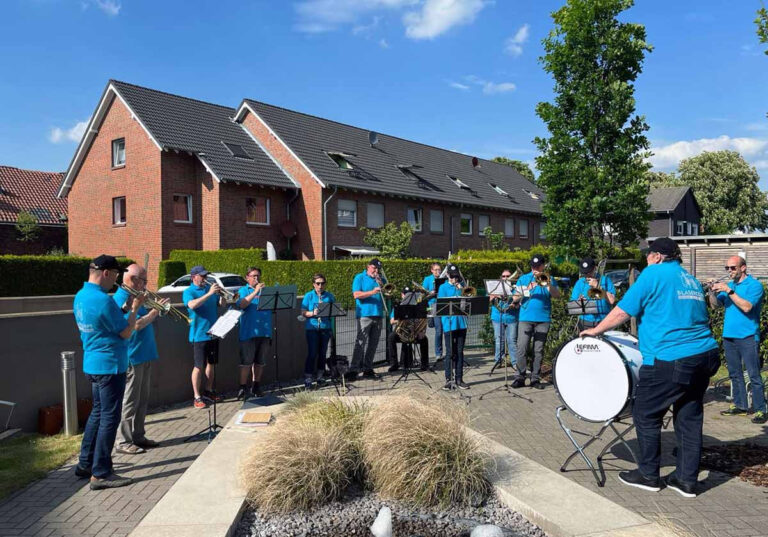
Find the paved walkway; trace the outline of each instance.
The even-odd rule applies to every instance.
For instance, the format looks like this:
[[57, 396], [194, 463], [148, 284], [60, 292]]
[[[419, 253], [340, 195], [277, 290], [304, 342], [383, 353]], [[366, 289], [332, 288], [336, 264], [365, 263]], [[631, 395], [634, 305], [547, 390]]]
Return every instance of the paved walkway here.
[[[114, 455], [115, 472], [134, 478], [136, 482], [130, 486], [114, 490], [90, 491], [87, 480], [77, 479], [74, 473], [75, 460], [50, 473], [47, 477], [24, 488], [0, 503], [0, 536], [127, 536], [207, 446], [207, 439], [204, 435], [196, 440], [184, 443], [185, 438], [208, 426], [208, 411], [195, 409], [187, 405], [157, 411], [147, 417], [147, 437], [161, 442], [161, 446], [140, 455]], [[224, 424], [243, 403], [231, 401], [217, 404], [217, 422]]]

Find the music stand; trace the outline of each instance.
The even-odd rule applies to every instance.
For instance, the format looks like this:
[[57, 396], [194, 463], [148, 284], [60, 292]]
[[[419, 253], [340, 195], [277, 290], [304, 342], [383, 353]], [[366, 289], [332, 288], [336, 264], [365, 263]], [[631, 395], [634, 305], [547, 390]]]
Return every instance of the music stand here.
[[[336, 317], [344, 317], [348, 313], [335, 302], [318, 303], [318, 318], [325, 318], [329, 320]], [[335, 350], [335, 335], [332, 334], [333, 343], [332, 354], [333, 364], [329, 364], [329, 370], [333, 371], [333, 368], [337, 366], [336, 362], [337, 358]], [[342, 395], [338, 387], [338, 380], [331, 374], [331, 379], [338, 396]], [[344, 396], [348, 391], [342, 373], [341, 378], [342, 386], [344, 390]], [[320, 338], [318, 338], [318, 359], [319, 359], [322, 346]]]
[[293, 309], [296, 302], [297, 287], [294, 283], [293, 285], [283, 286], [277, 285], [269, 287], [265, 287], [262, 289], [257, 308], [259, 310], [272, 312], [273, 350], [273, 359], [275, 363], [275, 374], [278, 394], [286, 395], [281, 386], [279, 378], [279, 363], [277, 359], [278, 338], [277, 323], [276, 315], [278, 310], [289, 309]]
[[569, 315], [576, 316], [576, 322], [574, 327], [578, 333], [578, 326], [579, 317], [583, 315], [595, 315], [599, 313], [599, 310], [597, 301], [583, 297], [578, 298], [580, 299], [569, 301], [567, 303], [567, 311]]
[[[430, 388], [429, 383], [424, 380], [416, 371], [413, 371], [416, 356], [415, 347], [415, 342], [402, 342], [401, 353], [405, 356], [403, 362], [403, 372], [389, 389], [394, 389], [396, 385], [402, 381], [405, 383], [408, 379], [408, 375], [413, 375]], [[407, 305], [397, 305], [394, 309], [394, 319], [398, 321], [415, 321], [427, 318], [427, 303], [423, 301], [417, 304]], [[405, 358], [410, 355], [410, 364]], [[418, 362], [421, 362], [422, 356]]]
[[[239, 319], [243, 312], [241, 310], [229, 309], [225, 314], [218, 318], [207, 334], [217, 340], [221, 340], [238, 324]], [[213, 403], [213, 417], [211, 420], [211, 406], [208, 407], [208, 426], [200, 431], [186, 438], [183, 443], [185, 443], [207, 432], [208, 444], [212, 439], [223, 427], [217, 423], [217, 415], [216, 411], [217, 405], [216, 380], [217, 376], [216, 371], [216, 363], [213, 363], [213, 379], [212, 388], [214, 396], [212, 399]]]

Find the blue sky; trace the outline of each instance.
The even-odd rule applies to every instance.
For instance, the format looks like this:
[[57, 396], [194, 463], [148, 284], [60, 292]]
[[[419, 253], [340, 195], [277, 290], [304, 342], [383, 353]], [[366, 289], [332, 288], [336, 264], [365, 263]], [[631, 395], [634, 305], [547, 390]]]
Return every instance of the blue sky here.
[[[246, 97], [386, 133], [486, 158], [500, 155], [532, 162], [536, 152], [531, 139], [547, 132], [533, 110], [537, 102], [551, 98], [552, 81], [539, 65], [542, 38], [553, 28], [550, 16], [565, 0], [272, 0], [4, 0], [0, 5], [0, 164], [40, 170], [63, 171], [68, 165], [85, 124], [110, 78], [235, 107]], [[736, 149], [762, 173], [761, 187], [768, 189], [768, 59], [757, 39], [753, 21], [760, 0], [640, 0], [622, 19], [645, 24], [653, 49], [636, 84], [637, 111], [648, 119], [656, 169], [673, 170], [680, 160], [705, 150]]]

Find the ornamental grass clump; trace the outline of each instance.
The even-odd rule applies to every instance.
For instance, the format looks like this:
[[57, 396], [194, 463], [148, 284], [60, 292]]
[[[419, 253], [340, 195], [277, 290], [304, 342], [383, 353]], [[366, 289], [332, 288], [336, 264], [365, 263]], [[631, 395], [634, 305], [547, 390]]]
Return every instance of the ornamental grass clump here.
[[491, 486], [486, 476], [491, 459], [476, 439], [464, 430], [469, 423], [468, 411], [454, 404], [438, 401], [417, 400], [406, 395], [385, 400], [368, 416], [363, 431], [363, 456], [368, 478], [375, 491], [385, 497], [409, 502], [421, 506], [475, 505], [490, 493]]
[[356, 402], [346, 403], [338, 399], [303, 401], [278, 419], [272, 431], [256, 444], [246, 456], [241, 471], [241, 481], [247, 490], [246, 499], [256, 508], [267, 513], [285, 513], [295, 510], [306, 510], [340, 498], [347, 487], [358, 478], [362, 467], [360, 451], [360, 430], [367, 406]]

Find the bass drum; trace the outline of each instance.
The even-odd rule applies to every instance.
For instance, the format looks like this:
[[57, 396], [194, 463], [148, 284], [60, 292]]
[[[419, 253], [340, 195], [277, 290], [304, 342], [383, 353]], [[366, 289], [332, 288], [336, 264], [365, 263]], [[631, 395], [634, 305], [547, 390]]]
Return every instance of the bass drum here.
[[602, 423], [608, 420], [629, 415], [635, 387], [639, 378], [639, 370], [642, 364], [642, 357], [639, 351], [637, 338], [624, 332], [608, 331], [601, 338], [591, 337], [577, 338], [564, 344], [558, 352], [553, 365], [553, 381], [556, 392], [564, 405], [580, 419], [591, 422]]

